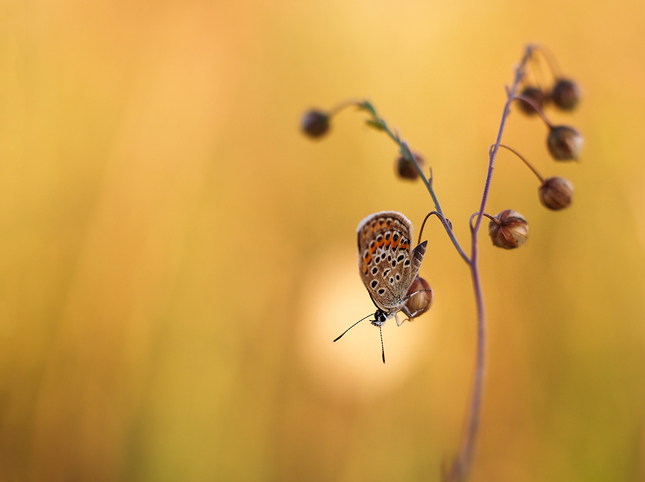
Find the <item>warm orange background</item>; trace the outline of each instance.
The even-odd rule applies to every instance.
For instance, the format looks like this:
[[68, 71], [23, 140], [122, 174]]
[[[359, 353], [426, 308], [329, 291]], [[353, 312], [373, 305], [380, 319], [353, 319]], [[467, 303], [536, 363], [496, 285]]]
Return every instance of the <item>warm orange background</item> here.
[[578, 126], [586, 141], [580, 163], [556, 164], [545, 154], [545, 128], [538, 120], [512, 115], [504, 141], [528, 156], [543, 174], [568, 176], [577, 188], [573, 207], [561, 213], [548, 212], [537, 203], [537, 180], [508, 153], [500, 154], [488, 211], [514, 208], [530, 220], [530, 245], [513, 253], [494, 249], [482, 234], [482, 272], [489, 318], [489, 362], [480, 441], [472, 481], [645, 481], [645, 8], [645, 2], [391, 1], [326, 2], [212, 1], [2, 1], [0, 9], [0, 481], [394, 481], [437, 480], [441, 464], [457, 447], [473, 372], [476, 321], [468, 271], [435, 221], [428, 227], [429, 249], [421, 271], [435, 289], [434, 309], [414, 323], [383, 328], [388, 364], [381, 365], [378, 331], [364, 322], [335, 345], [330, 340], [373, 308], [356, 272], [355, 226], [365, 215], [385, 208], [404, 212], [417, 227], [432, 205], [422, 186], [393, 178], [394, 144], [362, 124], [364, 116], [348, 110], [336, 119], [330, 137], [314, 143], [298, 134], [299, 115], [311, 105], [327, 108], [348, 97], [366, 97], [434, 167], [436, 191], [461, 240], [467, 246], [467, 221], [481, 197], [488, 147], [495, 138], [507, 85], [528, 41], [544, 42], [556, 55], [565, 73], [580, 81], [585, 96], [575, 116], [551, 113], [553, 120]]

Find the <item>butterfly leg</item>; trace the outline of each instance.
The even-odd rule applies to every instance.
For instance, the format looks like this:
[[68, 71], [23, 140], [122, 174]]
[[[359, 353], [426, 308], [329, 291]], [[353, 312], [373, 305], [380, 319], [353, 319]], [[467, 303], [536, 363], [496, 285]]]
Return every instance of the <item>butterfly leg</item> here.
[[[409, 321], [409, 318], [408, 319], [404, 319], [403, 321], [399, 321], [397, 313], [396, 312], [394, 316], [396, 322], [399, 327], [406, 321]], [[409, 317], [407, 306], [406, 308], [404, 305], [403, 310], [406, 314]]]
[[414, 312], [410, 312], [407, 306], [405, 306], [401, 309], [403, 310], [408, 318], [408, 321], [412, 321], [412, 319], [418, 316], [419, 316], [429, 310], [429, 308], [421, 309], [422, 310], [417, 310]]
[[415, 317], [419, 316], [429, 310], [427, 308], [425, 309], [418, 310], [413, 313], [406, 313], [410, 320]]
[[[407, 306], [403, 305], [402, 309], [408, 317], [410, 322], [414, 318], [424, 313], [429, 310], [430, 306], [423, 309], [417, 310], [413, 313], [410, 312]], [[430, 292], [432, 295], [432, 289], [422, 289], [414, 292], [407, 296], [406, 299], [407, 301], [417, 294], [423, 292]]]

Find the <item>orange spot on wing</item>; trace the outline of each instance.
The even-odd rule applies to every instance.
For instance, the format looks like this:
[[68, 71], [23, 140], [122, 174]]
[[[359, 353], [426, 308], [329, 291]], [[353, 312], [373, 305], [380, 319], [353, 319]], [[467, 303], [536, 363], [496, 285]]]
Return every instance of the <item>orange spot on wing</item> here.
[[[370, 263], [371, 263], [373, 255], [373, 250], [370, 250], [368, 255], [367, 258], [364, 259], [364, 265], [366, 266]], [[366, 267], [365, 270], [367, 269]]]

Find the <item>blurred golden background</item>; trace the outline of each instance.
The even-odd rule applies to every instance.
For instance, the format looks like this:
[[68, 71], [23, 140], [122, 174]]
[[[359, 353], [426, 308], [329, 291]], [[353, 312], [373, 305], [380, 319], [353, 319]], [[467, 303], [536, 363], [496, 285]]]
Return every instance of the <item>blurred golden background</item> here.
[[562, 212], [548, 212], [538, 204], [536, 178], [508, 153], [500, 153], [488, 209], [493, 214], [509, 207], [522, 213], [531, 225], [529, 246], [512, 253], [494, 249], [482, 233], [482, 273], [489, 320], [489, 360], [480, 441], [471, 481], [645, 481], [645, 88], [645, 1], [448, 2], [128, 1], [5, 0], [0, 6], [0, 481], [393, 481], [438, 480], [441, 462], [456, 451], [472, 380], [475, 345], [475, 314], [469, 273], [435, 220], [428, 229], [429, 247], [421, 272], [434, 288], [435, 304], [428, 314], [399, 328], [391, 321], [383, 329], [387, 364], [381, 364], [378, 331], [364, 322], [335, 344], [332, 338], [374, 309], [356, 271], [355, 228], [366, 215], [384, 209], [404, 212], [418, 228], [432, 204], [422, 185], [394, 179], [395, 144], [362, 124], [365, 116], [348, 110], [334, 120], [331, 136], [315, 142], [299, 134], [299, 117], [309, 107], [328, 108], [349, 97], [368, 98], [434, 169], [436, 191], [461, 240], [467, 247], [467, 221], [481, 199], [488, 149], [497, 131], [507, 86], [527, 42], [542, 42], [554, 52], [565, 74], [581, 82], [584, 98], [573, 116], [548, 111], [554, 121], [577, 126], [586, 140], [580, 163], [556, 164], [545, 153], [546, 130], [538, 119], [511, 115], [504, 141], [526, 155], [545, 176], [564, 175], [577, 187], [573, 206]]

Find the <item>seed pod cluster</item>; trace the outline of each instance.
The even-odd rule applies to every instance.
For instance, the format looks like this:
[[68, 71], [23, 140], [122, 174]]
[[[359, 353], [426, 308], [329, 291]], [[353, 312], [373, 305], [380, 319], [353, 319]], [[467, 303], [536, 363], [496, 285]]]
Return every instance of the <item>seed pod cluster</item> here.
[[[565, 78], [558, 78], [555, 82], [553, 86], [550, 90], [546, 90], [534, 85], [526, 85], [521, 92], [518, 101], [518, 105], [521, 111], [525, 114], [531, 116], [536, 114], [536, 107], [541, 112], [544, 107], [551, 104], [558, 110], [567, 111], [573, 111], [577, 106], [581, 97], [580, 88], [573, 80]], [[527, 98], [530, 102], [523, 100]]]

